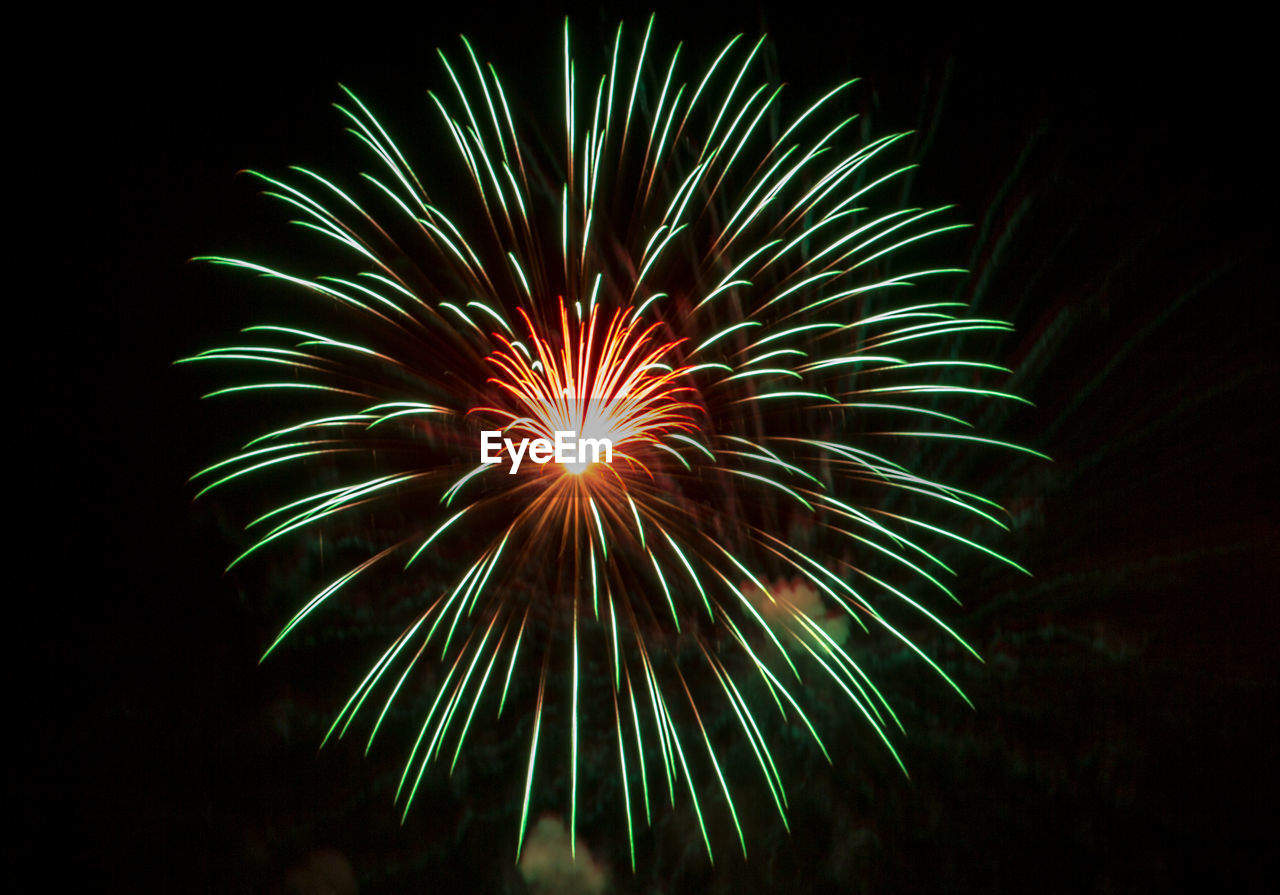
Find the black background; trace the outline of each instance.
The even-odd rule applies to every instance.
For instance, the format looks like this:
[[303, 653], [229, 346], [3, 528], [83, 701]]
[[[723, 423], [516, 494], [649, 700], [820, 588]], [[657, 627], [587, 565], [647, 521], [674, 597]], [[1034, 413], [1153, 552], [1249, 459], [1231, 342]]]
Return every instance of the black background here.
[[[855, 809], [800, 810], [790, 838], [767, 843], [747, 866], [730, 851], [711, 869], [656, 859], [635, 877], [615, 867], [618, 891], [1098, 891], [1259, 890], [1275, 877], [1277, 537], [1274, 485], [1277, 390], [1272, 157], [1273, 78], [1265, 77], [1256, 23], [1219, 14], [1211, 24], [1030, 10], [1019, 20], [957, 10], [950, 14], [791, 5], [659, 11], [660, 45], [683, 39], [704, 59], [737, 31], [774, 36], [777, 69], [801, 99], [855, 74], [875, 133], [919, 127], [915, 197], [924, 204], [957, 203], [960, 219], [983, 223], [961, 247], [987, 275], [984, 310], [1019, 325], [1003, 359], [1035, 369], [1021, 390], [1038, 405], [1001, 433], [1053, 455], [1052, 467], [1019, 466], [1021, 480], [1005, 487], [1025, 520], [1009, 549], [1037, 575], [1032, 583], [979, 582], [953, 619], [989, 661], [961, 678], [979, 711], [923, 703], [927, 728], [906, 740], [912, 782], [886, 774], [848, 800]], [[243, 439], [231, 411], [199, 401], [200, 385], [172, 361], [227, 340], [255, 316], [254, 282], [186, 262], [193, 255], [281, 244], [282, 217], [235, 171], [301, 162], [336, 171], [352, 150], [330, 105], [342, 80], [373, 101], [403, 139], [429, 111], [421, 90], [444, 83], [434, 52], [464, 30], [526, 97], [557, 90], [562, 8], [523, 7], [516, 15], [480, 9], [274, 14], [228, 10], [172, 21], [104, 17], [50, 43], [23, 94], [36, 111], [15, 121], [15, 185], [36, 191], [31, 278], [10, 288], [20, 360], [12, 391], [18, 479], [16, 525], [31, 541], [10, 557], [16, 662], [7, 687], [20, 827], [16, 850], [47, 883], [72, 875], [110, 891], [283, 891], [289, 870], [319, 848], [345, 853], [365, 891], [520, 891], [508, 846], [428, 816], [401, 828], [388, 794], [361, 795], [371, 773], [354, 746], [315, 752], [318, 718], [340, 704], [296, 656], [258, 668], [257, 657], [280, 621], [254, 603], [252, 584], [221, 575], [230, 553], [215, 509], [192, 508], [186, 477]], [[622, 10], [575, 10], [583, 42], [609, 33]]]

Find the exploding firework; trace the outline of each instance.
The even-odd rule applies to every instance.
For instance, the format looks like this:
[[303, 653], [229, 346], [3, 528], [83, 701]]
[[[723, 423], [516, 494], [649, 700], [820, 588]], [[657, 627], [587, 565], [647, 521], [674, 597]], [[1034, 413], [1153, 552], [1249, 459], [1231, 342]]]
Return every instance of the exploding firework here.
[[[538, 780], [564, 780], [571, 842], [578, 808], [581, 757], [612, 754], [634, 866], [636, 825], [651, 821], [651, 796], [686, 790], [710, 854], [703, 790], [713, 788], [747, 849], [721, 747], [728, 728], [786, 823], [786, 775], [775, 761], [777, 718], [827, 752], [811, 703], [835, 693], [900, 763], [890, 735], [899, 720], [858, 660], [850, 635], [887, 636], [911, 651], [957, 693], [960, 688], [893, 618], [920, 617], [973, 652], [926, 604], [952, 594], [938, 545], [950, 541], [1016, 567], [970, 534], [976, 526], [1004, 527], [994, 502], [925, 475], [921, 458], [932, 447], [1027, 450], [979, 435], [964, 415], [974, 402], [1017, 398], [982, 384], [1004, 368], [954, 356], [956, 334], [1009, 329], [930, 292], [955, 268], [889, 269], [921, 242], [954, 229], [941, 210], [882, 206], [908, 167], [884, 165], [901, 134], [848, 147], [851, 120], [831, 120], [849, 81], [780, 125], [780, 87], [753, 85], [763, 44], [732, 40], [706, 69], [684, 76], [680, 48], [663, 60], [652, 52], [652, 19], [632, 52], [620, 26], [603, 76], [583, 81], [565, 27], [563, 155], [522, 138], [520, 110], [466, 41], [460, 67], [441, 54], [451, 92], [429, 97], [456, 149], [455, 168], [423, 176], [353, 91], [336, 106], [374, 162], [355, 189], [304, 168], [258, 179], [330, 250], [318, 275], [223, 256], [205, 259], [279, 280], [315, 298], [317, 324], [250, 326], [248, 341], [191, 357], [264, 371], [263, 377], [213, 393], [259, 392], [298, 398], [285, 420], [196, 477], [204, 492], [246, 482], [273, 493], [304, 483], [249, 526], [256, 538], [234, 565], [275, 544], [359, 531], [365, 554], [314, 590], [265, 653], [332, 603], [395, 588], [408, 622], [356, 684], [329, 731], [339, 737], [365, 716], [371, 743], [394, 704], [422, 707], [396, 794], [407, 812], [432, 761], [458, 762], [470, 730], [505, 712], [529, 718], [519, 838], [523, 841]], [[599, 450], [561, 458], [562, 434]], [[553, 714], [567, 723], [554, 735], [544, 721]]]

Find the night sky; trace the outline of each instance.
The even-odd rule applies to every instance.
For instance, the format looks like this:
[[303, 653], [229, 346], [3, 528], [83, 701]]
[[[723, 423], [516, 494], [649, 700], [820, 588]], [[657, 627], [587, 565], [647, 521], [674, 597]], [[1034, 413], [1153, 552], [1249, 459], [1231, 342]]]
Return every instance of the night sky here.
[[[658, 12], [660, 47], [681, 39], [704, 61], [736, 32], [774, 37], [769, 73], [791, 84], [790, 112], [850, 75], [865, 79], [852, 103], [877, 134], [913, 128], [911, 199], [976, 225], [948, 245], [949, 261], [971, 267], [978, 311], [1016, 324], [992, 358], [1022, 371], [1014, 387], [1036, 405], [997, 420], [998, 436], [1047, 452], [1055, 462], [999, 459], [970, 471], [1014, 513], [1013, 532], [997, 546], [1035, 573], [1028, 579], [974, 562], [947, 617], [988, 660], [954, 666], [974, 711], [912, 667], [896, 681], [909, 733], [900, 744], [910, 781], [864, 743], [836, 770], [796, 750], [797, 807], [789, 837], [761, 813], [749, 863], [727, 848], [712, 869], [688, 834], [686, 799], [640, 842], [641, 868], [632, 876], [610, 820], [584, 840], [610, 863], [615, 892], [1070, 892], [1259, 891], [1275, 879], [1277, 720], [1276, 288], [1269, 267], [1277, 245], [1264, 216], [1274, 204], [1273, 77], [1264, 77], [1258, 22], [1062, 21], [1038, 8], [1023, 20], [825, 9], [801, 3]], [[473, 768], [435, 788], [402, 827], [385, 780], [398, 771], [395, 747], [362, 759], [359, 742], [316, 748], [354, 681], [338, 659], [379, 646], [352, 627], [258, 665], [258, 657], [296, 605], [284, 562], [224, 576], [245, 511], [230, 500], [193, 503], [188, 477], [258, 433], [250, 404], [199, 401], [211, 380], [172, 361], [229, 341], [278, 298], [251, 278], [186, 261], [197, 254], [279, 252], [296, 243], [277, 209], [237, 170], [302, 163], [346, 176], [361, 157], [332, 106], [340, 81], [360, 91], [405, 144], [431, 113], [422, 91], [446, 86], [434, 49], [466, 32], [526, 101], [555, 113], [563, 7], [524, 6], [516, 18], [468, 8], [393, 16], [353, 8], [306, 18], [222, 12], [181, 28], [119, 18], [79, 23], [33, 91], [49, 100], [18, 129], [32, 156], [9, 171], [40, 193], [37, 241], [50, 258], [10, 301], [22, 306], [17, 418], [34, 410], [36, 470], [9, 463], [32, 494], [17, 511], [10, 591], [22, 612], [8, 634], [19, 646], [9, 685], [18, 859], [48, 885], [71, 876], [104, 891], [309, 892], [299, 868], [341, 864], [366, 892], [524, 892], [512, 855], [521, 781], [504, 791], [493, 769]], [[584, 47], [640, 13], [590, 7], [573, 13]]]

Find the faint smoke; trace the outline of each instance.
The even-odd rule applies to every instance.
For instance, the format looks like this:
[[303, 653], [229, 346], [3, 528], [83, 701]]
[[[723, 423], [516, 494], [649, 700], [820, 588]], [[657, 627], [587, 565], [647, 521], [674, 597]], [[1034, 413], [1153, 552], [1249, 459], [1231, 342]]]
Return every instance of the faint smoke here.
[[608, 882], [607, 871], [591, 854], [581, 839], [576, 839], [576, 860], [571, 848], [569, 835], [559, 817], [544, 816], [538, 822], [526, 841], [519, 866], [522, 877], [534, 892], [543, 895], [598, 895], [605, 891]]

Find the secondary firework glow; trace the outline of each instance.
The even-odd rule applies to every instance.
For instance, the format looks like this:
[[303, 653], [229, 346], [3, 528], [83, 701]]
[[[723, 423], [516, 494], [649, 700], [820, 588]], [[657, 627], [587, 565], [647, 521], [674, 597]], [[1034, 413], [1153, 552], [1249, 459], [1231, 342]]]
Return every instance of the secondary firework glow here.
[[[393, 705], [421, 708], [396, 795], [407, 813], [433, 760], [453, 768], [475, 728], [507, 713], [530, 718], [518, 843], [524, 842], [539, 785], [565, 793], [569, 843], [574, 843], [585, 749], [614, 765], [634, 868], [636, 829], [652, 820], [656, 798], [688, 800], [710, 855], [708, 788], [748, 850], [734, 798], [743, 784], [721, 759], [726, 727], [749, 754], [753, 779], [787, 822], [786, 768], [777, 758], [778, 718], [828, 753], [811, 701], [833, 693], [893, 755], [897, 716], [857, 659], [859, 635], [898, 640], [959, 694], [957, 683], [900, 629], [923, 618], [973, 653], [927, 602], [954, 598], [938, 545], [950, 542], [1018, 567], [978, 541], [981, 527], [1005, 528], [994, 502], [924, 474], [929, 450], [1027, 450], [980, 435], [965, 415], [992, 400], [1021, 400], [981, 383], [1008, 370], [955, 354], [955, 336], [1009, 329], [931, 291], [956, 268], [895, 264], [924, 241], [957, 228], [940, 209], [892, 207], [890, 192], [910, 167], [885, 164], [904, 134], [854, 143], [850, 122], [831, 113], [854, 82], [842, 83], [790, 120], [782, 117], [781, 87], [758, 83], [762, 42], [730, 41], [705, 70], [686, 72], [679, 46], [669, 58], [654, 55], [652, 19], [635, 41], [620, 27], [602, 74], [583, 76], [566, 25], [563, 52], [563, 146], [553, 152], [525, 138], [523, 110], [464, 39], [461, 66], [441, 54], [450, 93], [427, 95], [457, 154], [424, 173], [350, 89], [337, 107], [373, 165], [349, 186], [306, 168], [256, 176], [326, 248], [321, 274], [221, 256], [204, 259], [281, 281], [313, 299], [294, 322], [251, 326], [243, 343], [190, 357], [262, 371], [263, 376], [213, 392], [274, 394], [285, 416], [232, 457], [197, 474], [201, 494], [242, 484], [282, 498], [248, 526], [256, 537], [233, 566], [269, 547], [358, 532], [367, 548], [358, 561], [318, 584], [265, 653], [340, 600], [362, 600], [398, 581], [413, 603], [410, 621], [370, 668], [352, 669], [353, 690], [328, 732], [341, 737], [362, 716], [372, 744]], [[612, 446], [612, 461], [482, 462], [482, 431], [544, 450], [562, 433]]]

